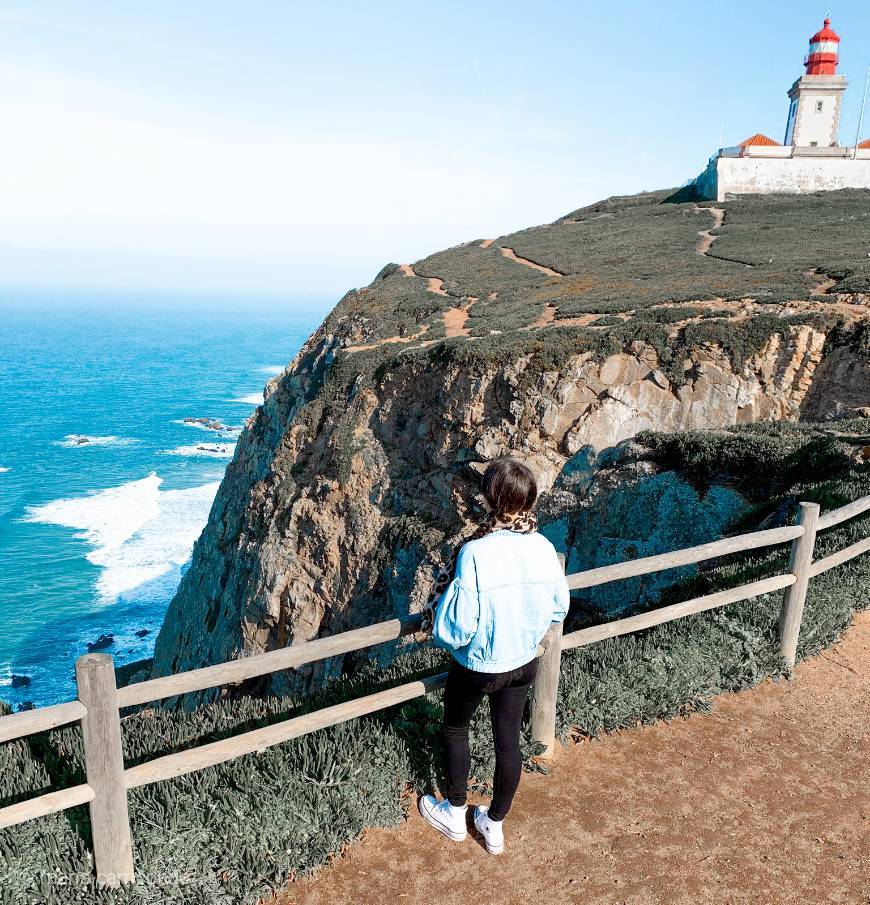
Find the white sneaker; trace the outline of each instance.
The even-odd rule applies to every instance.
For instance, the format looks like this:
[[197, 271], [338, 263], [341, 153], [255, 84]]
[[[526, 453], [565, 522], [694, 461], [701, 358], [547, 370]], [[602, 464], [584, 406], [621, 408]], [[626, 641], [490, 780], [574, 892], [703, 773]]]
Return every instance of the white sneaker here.
[[503, 821], [496, 821], [489, 819], [487, 806], [476, 806], [474, 816], [474, 825], [483, 838], [488, 852], [494, 855], [503, 854], [504, 848]]
[[431, 795], [425, 795], [420, 797], [418, 804], [420, 813], [428, 823], [453, 841], [463, 841], [467, 835], [466, 817], [467, 805], [460, 808], [452, 806], [448, 800], [439, 801]]

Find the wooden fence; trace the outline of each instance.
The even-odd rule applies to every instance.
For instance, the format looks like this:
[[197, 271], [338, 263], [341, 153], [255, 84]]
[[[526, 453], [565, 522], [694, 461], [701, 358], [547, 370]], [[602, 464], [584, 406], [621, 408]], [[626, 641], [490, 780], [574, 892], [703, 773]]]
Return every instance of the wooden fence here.
[[[78, 700], [0, 717], [0, 743], [80, 721], [84, 743], [86, 783], [0, 808], [0, 829], [89, 802], [98, 886], [115, 887], [134, 880], [133, 851], [126, 790], [204, 769], [342, 722], [406, 702], [443, 687], [446, 673], [408, 683], [231, 737], [125, 768], [122, 751], [120, 709], [242, 681], [394, 640], [420, 631], [420, 616], [382, 623], [274, 651], [118, 688], [112, 656], [88, 653], [76, 663]], [[818, 503], [801, 503], [797, 525], [745, 534], [673, 552], [610, 565], [567, 576], [570, 589], [587, 588], [630, 577], [641, 576], [739, 552], [791, 542], [790, 564], [786, 573], [563, 635], [561, 624], [551, 626], [539, 649], [539, 673], [532, 692], [533, 738], [545, 746], [545, 757], [552, 754], [555, 743], [556, 708], [561, 652], [779, 590], [785, 589], [779, 626], [779, 650], [789, 667], [793, 667], [809, 580], [815, 576], [870, 550], [870, 536], [824, 558], [812, 561], [817, 532], [834, 526], [870, 510], [870, 496], [820, 516]]]

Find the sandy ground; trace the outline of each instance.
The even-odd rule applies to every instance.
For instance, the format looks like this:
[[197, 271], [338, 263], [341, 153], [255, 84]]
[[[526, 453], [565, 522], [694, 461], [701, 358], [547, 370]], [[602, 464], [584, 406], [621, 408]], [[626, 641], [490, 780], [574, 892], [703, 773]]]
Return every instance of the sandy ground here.
[[427, 278], [427, 290], [432, 293], [447, 297], [448, 295], [447, 291], [444, 289], [442, 280], [437, 278]]
[[838, 280], [828, 277], [817, 269], [805, 272], [807, 276], [818, 281], [816, 286], [811, 290], [811, 295], [816, 296], [827, 296], [832, 288], [836, 287]]
[[445, 334], [446, 338], [467, 337], [470, 335], [466, 325], [468, 318], [468, 309], [477, 299], [471, 298], [465, 307], [455, 307], [447, 310], [444, 314], [444, 318]]
[[412, 806], [407, 824], [391, 830], [373, 830], [313, 878], [293, 883], [277, 901], [282, 905], [395, 905], [400, 902], [439, 905], [478, 901], [508, 905], [569, 902], [622, 905], [793, 905], [861, 905], [870, 900], [870, 616], [863, 613], [838, 646], [799, 666], [792, 682], [766, 682], [753, 690], [717, 699], [712, 713], [614, 734], [601, 740], [569, 746], [560, 752], [550, 775], [525, 775], [506, 827], [507, 852], [501, 857], [490, 856], [472, 834], [460, 844], [432, 832]]
[[532, 329], [545, 327], [551, 324], [554, 320], [558, 311], [558, 307], [551, 303], [547, 303], [538, 318], [528, 329]]

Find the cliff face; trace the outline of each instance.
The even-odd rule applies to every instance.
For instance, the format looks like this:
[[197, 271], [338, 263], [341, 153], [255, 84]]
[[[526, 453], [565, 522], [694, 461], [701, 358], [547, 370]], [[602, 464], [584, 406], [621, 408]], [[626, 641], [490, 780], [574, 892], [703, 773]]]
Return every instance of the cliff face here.
[[[709, 257], [709, 209], [650, 196], [595, 205], [547, 227], [458, 247], [408, 267], [387, 266], [368, 288], [347, 294], [282, 375], [268, 382], [264, 405], [250, 418], [157, 642], [154, 672], [164, 674], [279, 647], [414, 611], [423, 604], [435, 570], [479, 513], [476, 477], [488, 461], [506, 453], [526, 461], [540, 478], [552, 539], [566, 547], [586, 536], [600, 546], [608, 531], [600, 517], [583, 529], [557, 506], [567, 480], [576, 492], [581, 471], [590, 487], [603, 454], [640, 431], [718, 428], [757, 421], [829, 417], [870, 407], [870, 376], [863, 250], [870, 240], [869, 193], [845, 193], [824, 200], [845, 223], [824, 247], [804, 248], [814, 238], [811, 226], [793, 215], [790, 235], [752, 240], [755, 255], [762, 240], [788, 244], [790, 259], [774, 265]], [[737, 251], [760, 220], [777, 218], [770, 199], [740, 200], [730, 234], [728, 210], [713, 249], [725, 256], [729, 235]], [[714, 536], [741, 504], [724, 494], [698, 531]], [[647, 487], [652, 500], [686, 493], [659, 478]], [[673, 541], [648, 533], [646, 553]], [[326, 663], [310, 673], [316, 680], [342, 664]], [[637, 465], [632, 481], [656, 477]], [[852, 262], [837, 243], [849, 235]]]

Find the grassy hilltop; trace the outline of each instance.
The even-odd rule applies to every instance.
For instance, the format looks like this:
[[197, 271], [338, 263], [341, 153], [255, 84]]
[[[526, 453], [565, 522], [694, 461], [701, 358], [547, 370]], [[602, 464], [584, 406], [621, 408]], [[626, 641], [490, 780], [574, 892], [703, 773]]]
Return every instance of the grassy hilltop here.
[[[604, 352], [639, 338], [659, 347], [691, 347], [728, 338], [731, 354], [745, 355], [757, 349], [782, 323], [851, 320], [848, 310], [831, 307], [840, 294], [870, 294], [870, 191], [853, 190], [804, 196], [756, 196], [715, 204], [681, 200], [686, 189], [609, 199], [573, 212], [551, 224], [527, 229], [492, 240], [476, 240], [424, 258], [410, 269], [388, 264], [369, 287], [348, 293], [331, 317], [356, 314], [364, 325], [362, 345], [378, 344], [379, 355], [419, 354], [445, 335], [445, 313], [458, 307], [467, 314], [462, 333], [478, 340], [461, 353], [471, 359], [516, 346], [561, 345], [575, 352], [584, 345]], [[742, 299], [756, 302], [748, 319], [737, 305]], [[709, 231], [714, 241], [707, 250], [701, 233]], [[526, 262], [526, 267], [505, 254], [506, 250]], [[546, 324], [546, 335], [529, 329]]]

